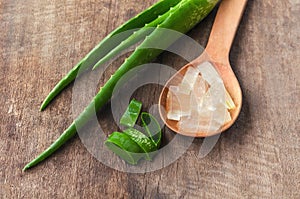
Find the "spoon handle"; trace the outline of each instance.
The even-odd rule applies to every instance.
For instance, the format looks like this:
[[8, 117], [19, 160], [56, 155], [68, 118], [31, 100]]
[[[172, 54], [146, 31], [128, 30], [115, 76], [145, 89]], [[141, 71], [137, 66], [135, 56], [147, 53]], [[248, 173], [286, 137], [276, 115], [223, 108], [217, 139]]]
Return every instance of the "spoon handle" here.
[[222, 0], [216, 16], [206, 49], [207, 52], [214, 61], [221, 63], [228, 63], [229, 54], [232, 43], [237, 29], [247, 2], [247, 0]]

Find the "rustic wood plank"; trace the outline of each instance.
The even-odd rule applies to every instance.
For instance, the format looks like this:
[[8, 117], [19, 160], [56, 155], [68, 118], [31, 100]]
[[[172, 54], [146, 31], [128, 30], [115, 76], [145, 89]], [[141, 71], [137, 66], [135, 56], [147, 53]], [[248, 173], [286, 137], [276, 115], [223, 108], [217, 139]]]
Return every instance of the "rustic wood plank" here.
[[[230, 59], [243, 90], [243, 106], [241, 114], [235, 125], [221, 136], [213, 151], [203, 159], [196, 158], [203, 139], [196, 139], [186, 154], [174, 163], [160, 170], [144, 174], [129, 174], [117, 171], [103, 165], [90, 155], [77, 137], [70, 142], [41, 165], [25, 173], [20, 172], [24, 164], [48, 146], [72, 121], [71, 98], [72, 87], [68, 87], [42, 114], [38, 109], [43, 99], [62, 76], [82, 57], [113, 29], [145, 8], [152, 4], [155, 0], [140, 1], [136, 0], [103, 0], [99, 1], [88, 0], [22, 1], [0, 1], [0, 111], [0, 198], [179, 198], [300, 198], [300, 139], [299, 130], [300, 110], [298, 103], [300, 97], [299, 88], [300, 73], [299, 68], [300, 59], [299, 48], [300, 38], [299, 17], [300, 5], [298, 0], [281, 1], [277, 0], [253, 0], [249, 2], [232, 49]], [[204, 46], [206, 43], [215, 13], [211, 14], [188, 34]], [[150, 86], [134, 94], [141, 97], [147, 107], [157, 99], [160, 91], [157, 86]], [[158, 58], [158, 62], [178, 68], [185, 63], [167, 52]], [[108, 106], [99, 115], [102, 124], [106, 124], [108, 133], [111, 129], [111, 117]], [[104, 81], [118, 65], [105, 72]]]

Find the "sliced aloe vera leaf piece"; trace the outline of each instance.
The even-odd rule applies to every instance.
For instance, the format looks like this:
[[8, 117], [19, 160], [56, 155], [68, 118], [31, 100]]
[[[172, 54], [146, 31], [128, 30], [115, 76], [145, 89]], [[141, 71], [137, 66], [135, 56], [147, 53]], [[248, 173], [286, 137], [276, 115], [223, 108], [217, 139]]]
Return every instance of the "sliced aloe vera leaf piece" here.
[[143, 152], [140, 146], [135, 142], [126, 134], [118, 132], [113, 132], [108, 138], [105, 142], [105, 145], [112, 151], [117, 155], [128, 163], [134, 165], [138, 163], [139, 159], [143, 158], [142, 157], [141, 153]]
[[120, 124], [129, 127], [134, 127], [135, 124], [137, 120], [140, 113], [142, 107], [142, 103], [134, 99], [132, 99], [125, 112], [121, 118], [120, 120]]
[[142, 124], [144, 128], [146, 133], [147, 133], [149, 137], [156, 146], [158, 149], [161, 143], [161, 136], [162, 138], [161, 128], [158, 122], [155, 118], [154, 116], [149, 113], [145, 112], [142, 112], [141, 117]]
[[143, 149], [146, 161], [147, 160], [151, 160], [152, 158], [149, 153], [153, 152], [153, 151], [157, 150], [157, 149], [156, 145], [151, 141], [153, 140], [150, 139], [145, 135], [141, 132], [137, 130], [132, 128], [127, 128], [129, 129], [124, 130], [125, 135], [126, 134], [135, 142]]

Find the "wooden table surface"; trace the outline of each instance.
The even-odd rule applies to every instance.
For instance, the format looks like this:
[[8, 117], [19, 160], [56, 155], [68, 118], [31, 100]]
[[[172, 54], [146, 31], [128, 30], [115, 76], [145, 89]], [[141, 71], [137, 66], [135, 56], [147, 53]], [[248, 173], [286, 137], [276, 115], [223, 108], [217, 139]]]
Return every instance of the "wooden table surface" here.
[[[160, 170], [144, 174], [133, 174], [116, 171], [97, 161], [85, 148], [77, 136], [44, 163], [26, 172], [21, 171], [22, 167], [35, 156], [51, 144], [72, 121], [71, 110], [72, 86], [67, 88], [44, 112], [39, 112], [39, 107], [44, 98], [61, 77], [106, 35], [117, 26], [152, 4], [155, 0], [140, 1], [136, 0], [79, 0], [7, 1], [1, 0], [0, 5], [0, 128], [0, 198], [224, 198], [300, 198], [300, 160], [299, 103], [300, 55], [299, 51], [300, 37], [300, 0], [250, 0], [248, 4], [231, 51], [230, 59], [243, 91], [243, 105], [241, 113], [235, 125], [222, 135], [211, 153], [203, 159], [196, 158], [203, 139], [196, 139], [187, 152], [174, 163]], [[209, 16], [188, 34], [202, 45], [206, 44], [216, 11], [215, 9]], [[146, 104], [156, 100], [160, 92], [159, 88], [150, 87], [138, 92]], [[175, 59], [171, 54], [165, 53], [158, 58], [158, 62], [178, 67], [184, 63]], [[102, 117], [102, 123], [110, 124], [110, 118]], [[112, 131], [111, 125], [106, 125], [108, 131]], [[102, 81], [110, 75], [109, 71]]]

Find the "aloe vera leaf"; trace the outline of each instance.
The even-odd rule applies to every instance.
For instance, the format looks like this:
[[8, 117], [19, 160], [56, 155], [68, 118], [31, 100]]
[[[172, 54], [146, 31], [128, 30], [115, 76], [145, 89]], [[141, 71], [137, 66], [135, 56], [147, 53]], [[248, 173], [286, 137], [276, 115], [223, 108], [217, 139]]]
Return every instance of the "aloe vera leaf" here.
[[43, 102], [40, 108], [41, 111], [44, 110], [51, 101], [68, 85], [77, 77], [79, 70], [83, 72], [88, 69], [95, 65], [98, 61], [100, 59], [104, 56], [119, 44], [122, 40], [115, 39], [114, 41], [110, 40], [111, 37], [119, 33], [127, 31], [126, 33], [129, 37], [133, 33], [134, 29], [140, 28], [154, 20], [159, 16], [164, 14], [166, 12], [173, 6], [182, 0], [163, 0], [156, 3], [133, 18], [129, 20], [119, 27], [117, 28], [107, 36], [95, 47], [81, 60], [61, 79], [50, 92]]
[[[158, 28], [150, 34], [144, 41], [119, 68], [104, 85], [92, 100], [91, 102], [75, 120], [53, 144], [24, 167], [23, 171], [33, 166], [34, 166], [48, 157], [68, 140], [76, 134], [76, 126], [83, 126], [97, 110], [99, 110], [108, 102], [112, 95], [113, 89], [118, 81], [126, 72], [139, 65], [147, 63], [157, 57], [163, 50], [150, 48], [146, 45], [150, 46], [159, 41], [161, 43], [166, 47], [175, 42], [177, 38], [167, 37], [164, 35], [160, 28]], [[176, 30], [185, 33], [191, 29], [209, 13], [218, 2], [218, 0], [182, 0], [180, 9], [173, 9], [170, 15], [159, 27]], [[161, 38], [166, 38], [162, 42]]]
[[155, 27], [156, 27], [160, 24], [168, 17], [171, 12], [172, 11], [169, 11], [164, 14], [158, 17], [158, 18], [136, 31], [125, 40], [121, 42], [118, 46], [113, 49], [106, 55], [102, 58], [94, 65], [93, 70], [97, 68], [105, 63], [111, 59], [124, 50], [137, 43], [142, 40], [153, 31], [154, 31]]

